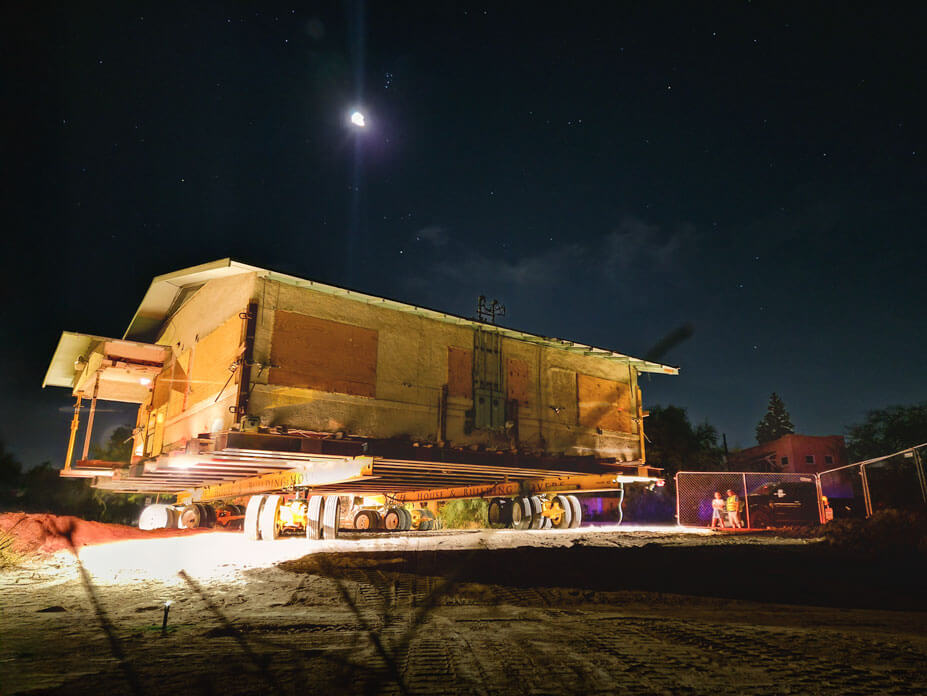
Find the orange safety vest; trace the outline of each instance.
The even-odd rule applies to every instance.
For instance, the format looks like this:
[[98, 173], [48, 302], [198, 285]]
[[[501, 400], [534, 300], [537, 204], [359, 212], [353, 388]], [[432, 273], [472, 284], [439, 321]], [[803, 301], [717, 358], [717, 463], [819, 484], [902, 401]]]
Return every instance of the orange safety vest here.
[[738, 503], [739, 501], [738, 496], [734, 495], [730, 496], [726, 499], [726, 510], [729, 512], [734, 512], [738, 511]]

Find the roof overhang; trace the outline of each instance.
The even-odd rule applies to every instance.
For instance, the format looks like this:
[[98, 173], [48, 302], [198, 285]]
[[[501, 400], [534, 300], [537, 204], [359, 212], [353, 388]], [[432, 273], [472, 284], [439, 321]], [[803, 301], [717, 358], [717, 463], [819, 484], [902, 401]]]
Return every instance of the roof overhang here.
[[178, 294], [183, 288], [204, 283], [210, 280], [251, 273], [269, 273], [266, 270], [240, 263], [227, 258], [154, 277], [152, 282], [132, 320], [123, 338], [149, 341], [153, 341], [158, 330], [165, 320]]
[[70, 388], [75, 395], [92, 396], [96, 387], [98, 399], [131, 403], [142, 403], [148, 399], [153, 380], [161, 371], [170, 351], [170, 347], [64, 331], [60, 338], [43, 382], [43, 387], [53, 386]]
[[594, 356], [626, 364], [641, 372], [675, 375], [679, 374], [679, 368], [632, 357], [610, 350], [556, 338], [544, 337], [393, 300], [279, 273], [226, 258], [155, 277], [123, 338], [154, 342], [158, 329], [162, 326], [181, 291], [186, 287], [203, 283], [214, 279], [252, 273], [264, 278], [330, 295], [340, 296], [355, 301], [378, 306], [443, 322], [497, 333], [514, 339], [589, 356]]

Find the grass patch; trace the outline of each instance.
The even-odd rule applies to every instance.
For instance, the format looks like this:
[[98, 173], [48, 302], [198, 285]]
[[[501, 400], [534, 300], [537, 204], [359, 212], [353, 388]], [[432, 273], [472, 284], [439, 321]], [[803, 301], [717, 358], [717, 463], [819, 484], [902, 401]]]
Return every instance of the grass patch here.
[[15, 537], [4, 531], [0, 531], [0, 569], [16, 567], [22, 564], [24, 559], [24, 555], [15, 549]]
[[480, 498], [450, 500], [438, 509], [438, 517], [441, 521], [445, 529], [463, 529], [483, 527], [489, 527], [488, 514], [488, 501]]

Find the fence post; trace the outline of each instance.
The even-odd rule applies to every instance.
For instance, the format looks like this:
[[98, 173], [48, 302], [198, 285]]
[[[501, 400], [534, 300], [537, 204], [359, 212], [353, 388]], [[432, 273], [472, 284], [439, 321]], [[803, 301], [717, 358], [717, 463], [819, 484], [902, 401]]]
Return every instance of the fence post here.
[[866, 516], [867, 518], [872, 516], [872, 507], [868, 481], [865, 469], [865, 464], [860, 464], [860, 475], [862, 480], [862, 484], [864, 500], [864, 504], [866, 511]]
[[742, 472], [743, 488], [744, 494], [744, 498], [746, 517], [746, 525], [749, 530], [751, 527], [750, 520], [749, 501], [747, 488], [746, 481], [746, 474]]
[[927, 504], [927, 477], [925, 477], [924, 462], [920, 452], [916, 447], [912, 451], [914, 458], [914, 463], [916, 472], [921, 490], [923, 500]]
[[817, 503], [819, 515], [819, 524], [825, 524], [824, 513], [822, 485], [819, 472], [814, 475], [817, 497]]
[[680, 505], [679, 501], [680, 499], [679, 476], [678, 472], [674, 476], [677, 503], [676, 508], [676, 514], [677, 526], [681, 526], [680, 515]]

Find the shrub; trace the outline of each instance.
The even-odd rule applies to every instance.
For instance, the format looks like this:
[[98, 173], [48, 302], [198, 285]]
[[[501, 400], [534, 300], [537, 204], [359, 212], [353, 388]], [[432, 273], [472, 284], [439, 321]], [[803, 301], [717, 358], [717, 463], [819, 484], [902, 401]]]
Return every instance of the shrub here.
[[866, 553], [909, 553], [917, 551], [927, 554], [927, 515], [891, 509], [876, 511], [869, 519], [837, 519], [823, 526], [823, 535], [827, 542], [836, 547]]
[[444, 528], [455, 529], [460, 529], [480, 527], [488, 527], [488, 501], [484, 499], [474, 498], [449, 501], [439, 508], [438, 517], [443, 524]]

